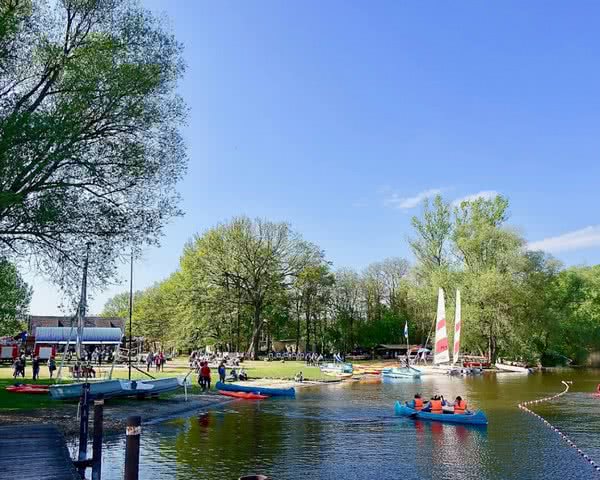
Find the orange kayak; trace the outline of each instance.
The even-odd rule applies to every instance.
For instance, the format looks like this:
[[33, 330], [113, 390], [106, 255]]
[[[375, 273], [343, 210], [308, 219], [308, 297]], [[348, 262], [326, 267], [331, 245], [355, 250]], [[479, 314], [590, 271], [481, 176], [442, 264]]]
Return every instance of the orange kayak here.
[[13, 385], [11, 386], [7, 386], [6, 389], [7, 391], [15, 393], [40, 394], [44, 394], [48, 395], [49, 391], [48, 387], [44, 385]]
[[267, 398], [269, 396], [256, 393], [246, 392], [239, 392], [227, 391], [219, 390], [219, 394], [235, 398], [244, 399], [254, 399], [258, 400]]

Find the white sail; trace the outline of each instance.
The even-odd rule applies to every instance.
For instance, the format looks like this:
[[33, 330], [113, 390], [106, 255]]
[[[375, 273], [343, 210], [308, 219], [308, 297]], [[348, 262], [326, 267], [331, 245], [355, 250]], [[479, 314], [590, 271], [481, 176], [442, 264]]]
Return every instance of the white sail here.
[[455, 319], [454, 328], [454, 334], [453, 359], [452, 364], [456, 363], [459, 357], [460, 348], [461, 326], [461, 301], [460, 292], [458, 289], [456, 292]]
[[436, 322], [436, 330], [434, 350], [434, 364], [447, 363], [450, 361], [448, 347], [448, 342], [446, 325], [444, 293], [442, 288], [439, 288], [437, 313]]

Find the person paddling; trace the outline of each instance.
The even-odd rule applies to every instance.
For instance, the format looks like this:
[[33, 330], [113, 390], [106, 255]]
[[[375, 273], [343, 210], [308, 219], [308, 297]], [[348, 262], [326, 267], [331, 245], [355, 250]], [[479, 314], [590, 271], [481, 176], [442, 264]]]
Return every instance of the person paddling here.
[[463, 400], [461, 396], [457, 396], [453, 405], [454, 407], [453, 413], [456, 414], [465, 414], [467, 411], [467, 404], [465, 400]]
[[417, 411], [421, 411], [422, 410], [424, 406], [423, 401], [420, 394], [418, 393], [414, 395], [414, 399], [411, 402], [409, 406], [415, 410]]

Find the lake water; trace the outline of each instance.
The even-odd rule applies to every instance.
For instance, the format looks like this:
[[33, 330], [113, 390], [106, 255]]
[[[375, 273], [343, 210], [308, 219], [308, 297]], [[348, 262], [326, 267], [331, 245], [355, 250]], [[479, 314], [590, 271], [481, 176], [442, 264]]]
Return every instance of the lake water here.
[[[589, 464], [539, 420], [517, 409], [518, 402], [546, 396], [563, 390], [561, 380], [574, 380], [571, 391], [554, 402], [532, 408], [558, 427], [595, 460], [600, 461], [600, 399], [590, 395], [600, 381], [600, 371], [589, 370], [581, 371], [565, 371], [524, 376], [520, 374], [489, 374], [472, 378], [425, 376], [419, 381], [398, 381], [394, 383], [351, 382], [320, 387], [298, 389], [296, 399], [271, 399], [263, 401], [234, 401], [204, 415], [195, 415], [145, 427], [142, 436], [141, 479], [235, 479], [244, 474], [261, 473], [276, 479], [465, 479], [581, 479], [600, 478]], [[481, 408], [488, 415], [488, 427], [472, 427], [416, 421], [393, 416], [394, 401], [412, 398], [416, 392], [428, 396], [439, 393], [450, 399], [460, 394], [467, 399], [471, 409]], [[123, 478], [124, 436], [108, 437], [103, 460], [103, 478], [110, 480]]]

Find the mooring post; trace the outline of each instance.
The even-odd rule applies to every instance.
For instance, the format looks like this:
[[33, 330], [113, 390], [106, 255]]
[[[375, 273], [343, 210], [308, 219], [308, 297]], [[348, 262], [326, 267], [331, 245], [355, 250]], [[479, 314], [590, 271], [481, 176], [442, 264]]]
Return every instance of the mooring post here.
[[102, 452], [103, 430], [103, 417], [104, 395], [100, 393], [94, 401], [94, 420], [93, 441], [92, 452], [93, 450], [92, 463], [92, 480], [101, 480]]
[[131, 416], [127, 418], [126, 435], [125, 469], [124, 472], [124, 480], [139, 480], [139, 464], [140, 446], [141, 424], [141, 416]]
[[[87, 382], [82, 385], [82, 393], [80, 399], [80, 421], [79, 444], [78, 462], [84, 462], [87, 458], [88, 425], [89, 417], [89, 394], [90, 386]], [[82, 465], [77, 468], [82, 478], [85, 478], [85, 466]]]

